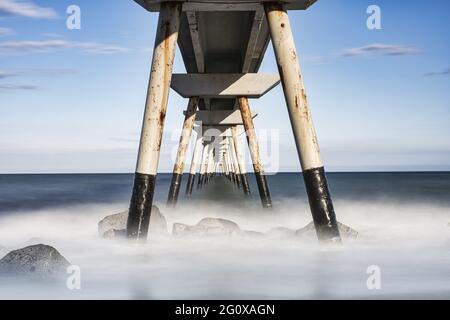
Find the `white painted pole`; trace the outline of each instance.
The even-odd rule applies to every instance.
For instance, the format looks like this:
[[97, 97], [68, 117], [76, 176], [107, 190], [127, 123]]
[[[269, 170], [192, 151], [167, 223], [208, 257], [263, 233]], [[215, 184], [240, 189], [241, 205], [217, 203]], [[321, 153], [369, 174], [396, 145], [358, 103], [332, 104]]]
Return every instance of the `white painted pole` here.
[[240, 171], [235, 148], [234, 145], [234, 143], [232, 137], [228, 137], [229, 147], [230, 145], [230, 151], [233, 162], [233, 164], [236, 176], [236, 183], [238, 188], [242, 187], [241, 186], [241, 173]]
[[143, 240], [147, 239], [153, 200], [160, 150], [171, 80], [180, 22], [182, 4], [177, 2], [165, 2], [161, 3], [158, 27], [153, 54], [153, 58], [146, 103], [145, 112], [141, 136], [132, 198], [130, 204], [129, 215], [127, 225], [127, 235], [129, 239]]
[[172, 179], [168, 196], [167, 204], [170, 206], [176, 206], [178, 200], [179, 192], [181, 186], [185, 163], [185, 158], [186, 154], [192, 134], [192, 132], [196, 117], [196, 113], [198, 106], [199, 98], [195, 97], [189, 98], [189, 103], [185, 115], [185, 119], [183, 123], [183, 127], [177, 153], [176, 161], [174, 166]]
[[203, 137], [201, 133], [198, 133], [196, 143], [194, 149], [191, 165], [190, 170], [190, 172], [187, 185], [186, 192], [187, 195], [191, 195], [193, 191], [193, 187], [195, 183], [195, 178], [197, 173], [197, 169], [201, 160], [202, 153], [203, 147]]
[[206, 167], [207, 163], [209, 148], [209, 143], [205, 143], [203, 150], [202, 160], [200, 172], [200, 175], [197, 187], [200, 189], [202, 186], [204, 182], [205, 178]]
[[231, 128], [232, 136], [232, 142], [234, 146], [234, 150], [235, 149], [238, 162], [239, 169], [241, 176], [241, 181], [244, 193], [248, 195], [250, 194], [250, 188], [248, 180], [245, 162], [244, 157], [240, 148], [239, 140], [237, 132], [237, 127], [235, 126]]
[[255, 175], [262, 204], [264, 208], [272, 208], [272, 202], [264, 169], [262, 161], [260, 157], [260, 153], [259, 146], [249, 104], [248, 99], [242, 96], [239, 100], [239, 105], [242, 117], [243, 122], [246, 132], [248, 144], [253, 165], [255, 173]]
[[293, 132], [309, 198], [312, 214], [319, 239], [323, 241], [340, 242], [341, 240], [336, 218], [327, 182], [324, 166], [320, 155], [320, 151], [312, 119], [294, 40], [288, 15], [283, 4], [274, 2], [264, 4], [271, 35], [274, 50], [283, 87]]

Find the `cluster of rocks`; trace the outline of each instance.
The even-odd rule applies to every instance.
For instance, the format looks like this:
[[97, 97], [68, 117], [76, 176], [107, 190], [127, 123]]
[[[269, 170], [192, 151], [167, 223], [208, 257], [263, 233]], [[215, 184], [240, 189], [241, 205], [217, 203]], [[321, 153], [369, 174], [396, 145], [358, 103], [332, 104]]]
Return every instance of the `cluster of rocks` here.
[[[234, 236], [267, 237], [291, 237], [316, 239], [317, 237], [313, 222], [298, 230], [281, 227], [272, 229], [267, 233], [263, 233], [254, 231], [242, 230], [234, 221], [218, 218], [205, 218], [195, 225], [190, 225], [179, 223], [173, 223], [172, 236], [177, 237], [214, 236]], [[104, 238], [120, 238], [125, 237], [128, 215], [128, 211], [105, 217], [98, 225], [98, 234]], [[152, 235], [169, 235], [167, 222], [165, 218], [161, 213], [158, 207], [153, 206], [150, 221], [149, 233]], [[343, 239], [354, 239], [358, 238], [358, 232], [342, 223], [338, 223], [339, 230]]]
[[242, 232], [239, 226], [235, 222], [228, 220], [217, 218], [205, 218], [200, 221], [197, 225], [191, 226], [185, 224], [177, 223], [173, 225], [172, 235], [177, 237], [190, 236], [194, 236], [199, 235], [206, 236], [210, 235], [215, 236], [219, 236], [240, 235]]
[[[192, 226], [179, 223], [174, 223], [173, 228], [172, 235], [176, 237], [197, 236], [227, 236], [232, 235], [258, 237], [298, 238], [317, 239], [314, 223], [312, 222], [303, 228], [296, 230], [283, 227], [273, 228], [267, 233], [243, 230], [233, 221], [217, 218], [205, 218], [197, 224]], [[338, 225], [342, 238], [347, 240], [352, 239], [357, 239], [359, 235], [357, 231], [339, 222]]]

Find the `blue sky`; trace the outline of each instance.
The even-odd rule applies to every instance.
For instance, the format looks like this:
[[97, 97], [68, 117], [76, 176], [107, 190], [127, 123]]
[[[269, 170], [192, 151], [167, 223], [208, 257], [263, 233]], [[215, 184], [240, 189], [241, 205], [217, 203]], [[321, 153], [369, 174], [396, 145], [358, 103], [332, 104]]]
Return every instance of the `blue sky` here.
[[[157, 14], [147, 12], [131, 0], [69, 0], [47, 1], [39, 0], [0, 0], [0, 173], [63, 172], [134, 172], [157, 18]], [[450, 112], [449, 93], [450, 45], [449, 41], [450, 19], [450, 2], [446, 0], [419, 1], [415, 0], [354, 0], [350, 1], [320, 0], [306, 12], [290, 12], [297, 47], [301, 57], [305, 81], [324, 159], [329, 171], [432, 170], [450, 170]], [[260, 114], [254, 123], [259, 130], [279, 130], [280, 144], [280, 171], [299, 171], [299, 164], [281, 88], [277, 88], [266, 96], [250, 103]], [[173, 164], [171, 158], [183, 119], [182, 112], [188, 103], [172, 91], [170, 96], [160, 168], [161, 173], [171, 171]], [[81, 7], [82, 30], [67, 30], [66, 25], [66, 8], [73, 4]], [[382, 30], [370, 30], [366, 27], [367, 7], [372, 4], [379, 5], [382, 15]], [[277, 72], [271, 46], [260, 71], [272, 73]], [[185, 72], [179, 51], [176, 57], [175, 72]], [[263, 144], [263, 158], [267, 153]]]

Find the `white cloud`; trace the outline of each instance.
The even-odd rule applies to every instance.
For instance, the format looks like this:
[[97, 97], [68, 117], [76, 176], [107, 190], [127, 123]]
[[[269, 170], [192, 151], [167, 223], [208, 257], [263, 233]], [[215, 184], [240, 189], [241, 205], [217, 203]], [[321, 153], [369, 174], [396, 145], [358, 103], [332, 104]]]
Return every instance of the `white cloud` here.
[[119, 46], [99, 43], [91, 42], [77, 42], [55, 39], [50, 40], [32, 41], [18, 41], [4, 42], [0, 43], [0, 53], [22, 53], [47, 52], [62, 49], [75, 49], [86, 53], [101, 54], [119, 53], [128, 51], [130, 49]]
[[3, 36], [14, 35], [15, 33], [13, 29], [2, 27], [0, 27], [0, 36]]
[[37, 90], [41, 89], [39, 86], [31, 85], [10, 84], [8, 84], [0, 83], [0, 92], [13, 91], [24, 91]]
[[30, 1], [8, 0], [0, 0], [0, 14], [25, 17], [39, 19], [51, 19], [59, 17], [54, 9], [45, 7], [41, 7], [37, 5]]
[[439, 72], [434, 72], [426, 73], [424, 76], [428, 77], [433, 76], [443, 76], [450, 75], [450, 68], [448, 68], [444, 70]]
[[77, 70], [73, 69], [51, 68], [45, 69], [44, 68], [38, 69], [28, 69], [24, 68], [22, 69], [0, 69], [0, 80], [14, 77], [23, 76], [61, 76], [75, 74], [77, 73]]
[[419, 52], [418, 49], [410, 46], [394, 45], [384, 44], [373, 44], [361, 47], [351, 48], [344, 50], [343, 55], [345, 57], [351, 57], [371, 55], [384, 55], [395, 56], [415, 54]]
[[4, 70], [0, 70], [0, 80], [6, 79], [8, 78], [15, 77], [19, 75], [16, 71]]

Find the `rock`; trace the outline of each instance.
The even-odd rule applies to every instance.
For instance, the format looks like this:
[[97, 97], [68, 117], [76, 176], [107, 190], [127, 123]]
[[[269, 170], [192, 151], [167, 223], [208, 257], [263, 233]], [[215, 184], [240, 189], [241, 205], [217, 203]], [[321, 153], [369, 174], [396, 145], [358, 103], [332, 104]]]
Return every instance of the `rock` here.
[[[128, 211], [127, 211], [116, 214], [112, 215], [106, 217], [98, 223], [98, 229], [99, 235], [106, 238], [126, 237], [126, 231], [128, 215]], [[165, 217], [161, 213], [157, 206], [153, 206], [150, 221], [149, 234], [154, 235], [168, 235], [167, 227], [167, 223]]]
[[0, 259], [4, 257], [9, 251], [6, 247], [0, 246]]
[[269, 230], [268, 235], [278, 237], [294, 237], [296, 234], [296, 230], [291, 229], [284, 227], [278, 227], [276, 228], [271, 228], [273, 229]]
[[235, 222], [228, 220], [217, 218], [205, 218], [200, 221], [197, 225], [197, 227], [204, 228], [206, 229], [208, 233], [218, 233], [220, 234], [225, 233], [229, 234], [234, 233], [240, 233], [240, 228]]
[[157, 206], [153, 206], [152, 208], [152, 212], [150, 220], [149, 233], [152, 235], [168, 235], [168, 229], [167, 222], [163, 214], [162, 214]]
[[102, 237], [106, 239], [121, 238], [126, 238], [126, 230], [122, 230], [110, 229], [109, 230], [104, 233], [103, 233]]
[[244, 231], [243, 230], [242, 235], [253, 238], [262, 238], [267, 236], [267, 235], [261, 232], [253, 231]]
[[[345, 239], [357, 239], [359, 235], [359, 233], [355, 230], [351, 228], [350, 227], [338, 222], [338, 227], [342, 238]], [[296, 236], [310, 238], [317, 238], [315, 227], [313, 222], [312, 222], [303, 228], [296, 231], [295, 234]]]
[[10, 252], [4, 258], [0, 260], [0, 275], [6, 275], [31, 276], [42, 278], [50, 278], [65, 274], [67, 269], [70, 264], [55, 248], [45, 245], [40, 244], [38, 245], [28, 246], [28, 247]]
[[128, 211], [124, 212], [123, 212], [105, 217], [105, 218], [98, 223], [98, 229], [99, 235], [104, 237], [106, 233], [110, 233], [111, 230], [125, 230], [127, 225], [128, 213]]
[[194, 233], [195, 226], [189, 226], [184, 224], [178, 223], [174, 223], [173, 226], [172, 231], [172, 235], [175, 236], [181, 236]]
[[173, 224], [173, 230], [172, 235], [179, 237], [183, 236], [202, 235], [206, 235], [221, 236], [241, 234], [241, 230], [235, 222], [228, 220], [216, 218], [206, 218], [202, 220], [196, 225], [192, 226], [178, 223]]

